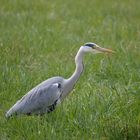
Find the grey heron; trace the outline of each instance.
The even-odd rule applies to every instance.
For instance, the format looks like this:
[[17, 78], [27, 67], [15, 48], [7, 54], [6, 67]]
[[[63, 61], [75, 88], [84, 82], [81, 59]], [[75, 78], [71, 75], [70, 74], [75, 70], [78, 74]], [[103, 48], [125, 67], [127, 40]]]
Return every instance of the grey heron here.
[[42, 115], [46, 113], [48, 113], [54, 110], [58, 104], [60, 104], [67, 95], [71, 92], [79, 78], [82, 73], [84, 68], [83, 61], [83, 57], [85, 53], [90, 52], [95, 53], [93, 54], [100, 53], [113, 53], [113, 51], [109, 49], [103, 48], [94, 43], [89, 42], [80, 47], [75, 58], [75, 62], [76, 66], [74, 73], [67, 79], [64, 78], [59, 76], [50, 78], [50, 79], [44, 81], [35, 87], [26, 94], [11, 107], [6, 113], [6, 118], [8, 118], [13, 115], [15, 114], [18, 115], [22, 114], [29, 115]]

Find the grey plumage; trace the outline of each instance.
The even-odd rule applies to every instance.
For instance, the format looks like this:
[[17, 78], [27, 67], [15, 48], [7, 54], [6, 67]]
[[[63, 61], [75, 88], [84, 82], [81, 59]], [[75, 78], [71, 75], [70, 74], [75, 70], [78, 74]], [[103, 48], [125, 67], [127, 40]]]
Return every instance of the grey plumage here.
[[[104, 52], [113, 52], [113, 51], [103, 48], [100, 47], [94, 43], [88, 43], [85, 45], [80, 47], [80, 48], [75, 58], [76, 68], [73, 74], [67, 79], [62, 78], [64, 77], [54, 77], [47, 80], [38, 85], [34, 88], [31, 90], [19, 100], [17, 101], [15, 105], [14, 105], [7, 111], [6, 116], [7, 118], [15, 114], [17, 115], [22, 114], [32, 115], [33, 114], [39, 114], [41, 115], [45, 113], [48, 113], [54, 110], [57, 105], [63, 101], [65, 97], [69, 94], [78, 80], [80, 76], [83, 71], [84, 66], [83, 65], [83, 57], [86, 52], [91, 52], [95, 53]], [[94, 44], [94, 48], [93, 46]]]
[[[60, 77], [53, 77], [43, 82], [34, 88], [25, 95], [18, 101], [17, 102], [6, 114], [6, 117], [10, 117], [13, 114], [17, 114], [15, 115], [22, 114], [43, 114], [51, 111], [51, 106], [54, 106], [54, 108], [60, 101], [62, 90], [60, 85], [63, 84], [64, 79]], [[54, 105], [55, 103], [55, 106]]]

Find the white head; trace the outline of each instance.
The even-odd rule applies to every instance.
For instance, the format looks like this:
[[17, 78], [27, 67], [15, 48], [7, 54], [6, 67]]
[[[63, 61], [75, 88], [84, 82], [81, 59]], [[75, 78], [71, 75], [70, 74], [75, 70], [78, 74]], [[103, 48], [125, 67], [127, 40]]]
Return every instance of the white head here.
[[91, 42], [87, 42], [89, 43], [84, 44], [84, 46], [81, 46], [82, 51], [86, 52], [99, 53], [111, 53], [115, 52], [113, 51], [112, 50], [100, 47], [96, 44]]

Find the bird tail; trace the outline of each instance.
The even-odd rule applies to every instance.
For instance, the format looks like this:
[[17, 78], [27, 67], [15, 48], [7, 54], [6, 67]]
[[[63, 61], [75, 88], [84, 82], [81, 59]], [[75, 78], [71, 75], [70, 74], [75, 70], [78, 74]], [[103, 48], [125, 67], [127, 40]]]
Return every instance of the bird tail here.
[[10, 118], [12, 115], [16, 113], [15, 107], [14, 106], [12, 107], [6, 112], [5, 116], [6, 118]]
[[10, 108], [6, 113], [5, 116], [6, 118], [10, 118], [13, 114], [17, 114], [18, 108], [17, 103], [18, 105], [18, 102]]

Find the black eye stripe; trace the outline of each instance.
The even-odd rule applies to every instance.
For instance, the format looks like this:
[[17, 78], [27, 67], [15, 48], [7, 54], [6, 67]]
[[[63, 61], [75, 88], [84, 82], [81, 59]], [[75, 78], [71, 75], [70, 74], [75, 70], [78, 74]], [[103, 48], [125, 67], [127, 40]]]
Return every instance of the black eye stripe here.
[[95, 44], [91, 43], [87, 43], [84, 45], [90, 47], [94, 48]]
[[95, 45], [91, 44], [86, 44], [85, 46], [93, 47]]

